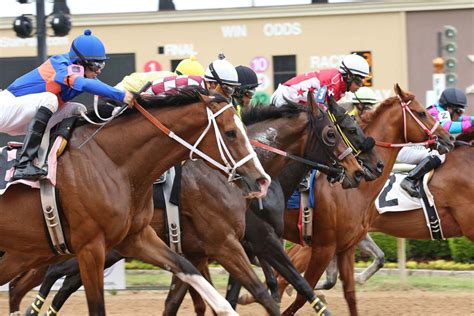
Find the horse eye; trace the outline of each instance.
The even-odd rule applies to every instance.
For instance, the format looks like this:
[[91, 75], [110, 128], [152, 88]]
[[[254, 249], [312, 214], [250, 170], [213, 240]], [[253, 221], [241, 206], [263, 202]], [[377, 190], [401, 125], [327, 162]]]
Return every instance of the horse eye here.
[[425, 118], [426, 117], [426, 113], [424, 112], [417, 112], [417, 115], [421, 118]]
[[231, 131], [226, 131], [225, 134], [227, 137], [232, 138], [234, 138], [232, 139], [236, 138], [236, 132], [233, 130], [229, 130]]
[[335, 139], [335, 134], [334, 130], [328, 130], [327, 135], [327, 137], [331, 139]]

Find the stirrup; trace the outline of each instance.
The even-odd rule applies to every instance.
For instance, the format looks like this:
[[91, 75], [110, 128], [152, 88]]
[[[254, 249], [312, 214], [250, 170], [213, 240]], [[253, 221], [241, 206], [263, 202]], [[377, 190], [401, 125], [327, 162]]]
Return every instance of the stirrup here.
[[411, 197], [420, 198], [421, 198], [421, 195], [419, 191], [419, 187], [415, 184], [413, 188], [413, 184], [411, 181], [404, 179], [400, 184], [401, 188], [408, 193]]

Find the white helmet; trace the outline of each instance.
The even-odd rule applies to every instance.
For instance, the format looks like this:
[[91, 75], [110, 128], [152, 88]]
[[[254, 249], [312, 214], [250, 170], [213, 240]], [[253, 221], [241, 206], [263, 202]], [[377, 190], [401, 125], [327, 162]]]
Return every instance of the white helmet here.
[[213, 81], [231, 86], [239, 86], [240, 84], [238, 80], [238, 74], [234, 66], [229, 62], [225, 58], [224, 54], [220, 53], [217, 60], [213, 61], [207, 68], [204, 75], [205, 79], [209, 81]]
[[378, 99], [375, 93], [371, 88], [367, 87], [361, 87], [355, 92], [353, 97], [352, 98], [352, 103], [363, 103], [374, 104], [378, 103]]
[[369, 75], [369, 66], [366, 60], [362, 57], [356, 54], [352, 54], [344, 57], [339, 68], [339, 72], [343, 74], [347, 74], [346, 73], [363, 77], [368, 77]]

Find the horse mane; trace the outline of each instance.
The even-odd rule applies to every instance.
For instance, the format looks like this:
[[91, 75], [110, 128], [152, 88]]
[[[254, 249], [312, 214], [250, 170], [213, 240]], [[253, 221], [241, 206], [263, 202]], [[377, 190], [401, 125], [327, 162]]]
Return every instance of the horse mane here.
[[277, 107], [272, 104], [268, 105], [257, 105], [243, 111], [241, 116], [243, 123], [247, 126], [266, 120], [270, 119], [285, 118], [291, 118], [303, 112], [307, 112], [307, 108], [299, 104], [295, 103], [289, 101], [281, 107]]
[[[399, 97], [397, 96], [393, 96], [386, 99], [380, 103], [374, 111], [365, 112], [363, 116], [360, 117], [360, 124], [359, 124], [363, 129], [369, 124], [373, 121], [377, 119], [386, 109], [387, 108], [391, 106], [395, 103], [399, 101]], [[405, 92], [404, 94], [404, 98], [405, 102], [414, 100], [415, 96], [409, 92]]]

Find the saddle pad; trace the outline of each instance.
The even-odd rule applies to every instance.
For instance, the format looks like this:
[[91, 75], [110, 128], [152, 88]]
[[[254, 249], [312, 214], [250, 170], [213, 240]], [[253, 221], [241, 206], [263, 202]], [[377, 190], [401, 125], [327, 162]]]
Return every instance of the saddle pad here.
[[[16, 155], [17, 149], [11, 149], [8, 147], [2, 147], [0, 150], [0, 195], [3, 195], [9, 187], [15, 184], [21, 183], [29, 186], [32, 188], [39, 189], [40, 185], [39, 181], [18, 180], [11, 182], [10, 181], [14, 171], [13, 164], [14, 166]], [[57, 154], [59, 149], [60, 149], [63, 138], [58, 136], [55, 141], [48, 156], [48, 174], [46, 178], [54, 185], [56, 184], [57, 158]]]
[[410, 196], [404, 189], [400, 187], [400, 183], [406, 176], [406, 174], [392, 173], [389, 177], [383, 188], [379, 194], [375, 201], [375, 205], [379, 213], [382, 214], [386, 212], [407, 211], [422, 208], [421, 199], [414, 197]]

